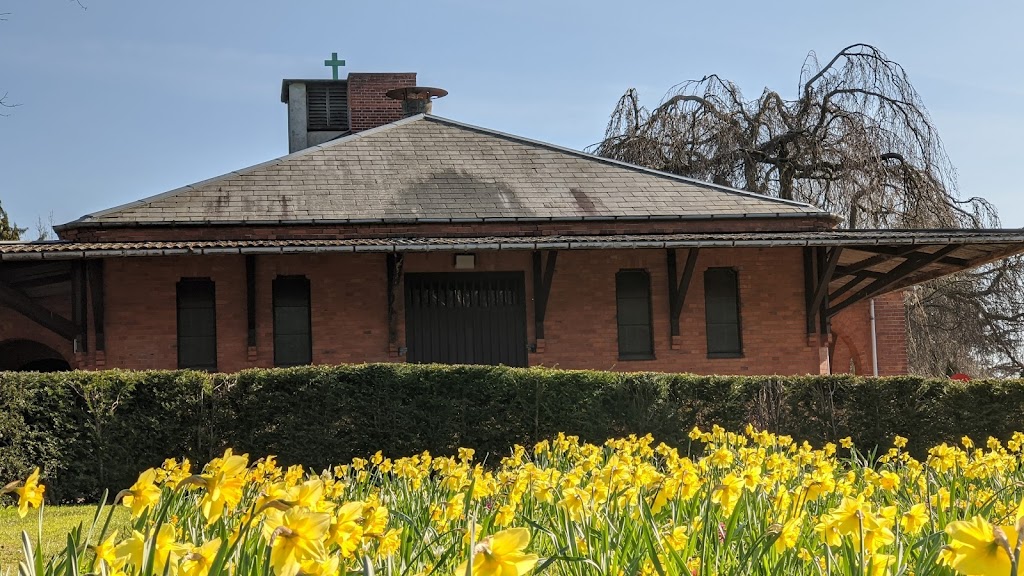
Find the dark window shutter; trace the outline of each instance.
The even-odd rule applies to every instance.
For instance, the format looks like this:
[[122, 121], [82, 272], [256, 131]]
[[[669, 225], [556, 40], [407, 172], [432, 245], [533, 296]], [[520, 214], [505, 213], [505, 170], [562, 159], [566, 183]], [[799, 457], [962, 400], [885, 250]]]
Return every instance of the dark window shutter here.
[[217, 370], [216, 334], [215, 283], [209, 279], [182, 279], [177, 284], [177, 331], [178, 367], [213, 371]]
[[344, 131], [348, 129], [348, 116], [347, 85], [343, 83], [339, 84], [309, 83], [307, 87], [307, 106], [308, 130], [313, 131]]
[[653, 359], [653, 335], [651, 317], [650, 277], [645, 270], [621, 270], [616, 275], [617, 324], [618, 330], [618, 347], [620, 359]]
[[312, 362], [311, 317], [310, 304], [310, 284], [308, 278], [301, 276], [279, 276], [273, 281], [274, 361], [275, 366], [288, 366], [307, 365]]
[[738, 274], [736, 270], [729, 268], [709, 268], [704, 275], [705, 308], [706, 318], [707, 346], [709, 357], [737, 357], [742, 355], [741, 323], [740, 318]]

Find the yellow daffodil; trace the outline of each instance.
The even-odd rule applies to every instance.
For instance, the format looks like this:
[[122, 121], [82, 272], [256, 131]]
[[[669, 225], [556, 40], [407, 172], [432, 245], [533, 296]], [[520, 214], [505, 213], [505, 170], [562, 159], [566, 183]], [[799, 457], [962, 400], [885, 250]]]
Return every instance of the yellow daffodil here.
[[901, 517], [901, 525], [905, 533], [912, 535], [919, 533], [929, 520], [929, 516], [927, 508], [924, 503], [916, 503]]
[[744, 482], [743, 478], [730, 472], [722, 480], [720, 485], [713, 492], [711, 498], [712, 502], [721, 505], [725, 514], [730, 515], [738, 502], [744, 488]]
[[775, 551], [781, 552], [795, 547], [798, 541], [803, 523], [803, 515], [788, 520], [780, 527], [779, 535], [774, 544]]
[[969, 520], [952, 522], [946, 526], [945, 530], [950, 540], [944, 560], [950, 567], [967, 576], [984, 576], [1009, 575], [1011, 566], [1011, 547], [1017, 543], [1017, 533], [1013, 527], [995, 527], [979, 515]]
[[[511, 528], [494, 534], [477, 543], [473, 551], [473, 557], [472, 576], [521, 576], [526, 574], [534, 568], [538, 560], [538, 555], [523, 553], [530, 541], [530, 535], [528, 530], [524, 528]], [[455, 569], [455, 574], [461, 576], [466, 574], [468, 561], [465, 561]]]
[[207, 521], [211, 525], [217, 521], [226, 509], [230, 509], [237, 505], [241, 498], [245, 478], [248, 455], [233, 455], [229, 448], [222, 457], [209, 465], [207, 473], [202, 475], [205, 491], [201, 504], [202, 512]]
[[302, 562], [313, 560], [322, 560], [326, 553], [324, 541], [331, 524], [331, 515], [324, 513], [316, 513], [297, 507], [293, 507], [284, 512], [274, 509], [268, 511], [264, 529], [267, 538], [271, 546], [271, 555], [270, 562], [276, 576], [295, 576], [301, 568]]
[[177, 541], [176, 531], [173, 525], [168, 524], [164, 524], [159, 529], [153, 542], [155, 546], [155, 566], [157, 572], [162, 573], [165, 567], [169, 565], [173, 568], [177, 567], [180, 554], [188, 548]]
[[40, 470], [37, 466], [21, 486], [15, 489], [15, 492], [18, 496], [18, 513], [19, 517], [23, 518], [27, 515], [29, 508], [38, 508], [42, 505], [45, 486], [39, 483]]
[[137, 571], [141, 570], [143, 564], [146, 544], [146, 539], [145, 535], [134, 529], [132, 535], [117, 545], [115, 552], [115, 556], [123, 559], [127, 565], [134, 566]]
[[93, 552], [96, 562], [101, 562], [105, 564], [107, 570], [119, 568], [123, 563], [118, 561], [119, 556], [117, 553], [115, 542], [117, 536], [117, 532], [112, 532], [106, 539], [93, 546], [90, 546], [90, 550]]
[[150, 468], [141, 474], [136, 481], [123, 497], [122, 504], [130, 508], [132, 513], [132, 517], [138, 517], [147, 509], [153, 506], [159, 499], [161, 492], [160, 488], [155, 485], [157, 477], [157, 469]]
[[181, 559], [179, 573], [182, 576], [207, 576], [220, 548], [221, 542], [220, 538], [215, 538], [200, 546], [194, 547], [186, 551]]

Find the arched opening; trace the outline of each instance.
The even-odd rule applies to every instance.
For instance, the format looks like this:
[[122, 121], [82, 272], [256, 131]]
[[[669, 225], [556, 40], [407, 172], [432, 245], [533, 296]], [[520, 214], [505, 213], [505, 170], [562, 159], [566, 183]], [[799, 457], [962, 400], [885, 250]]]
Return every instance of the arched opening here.
[[0, 342], [0, 371], [30, 371], [47, 372], [66, 371], [71, 369], [70, 363], [57, 351], [44, 344], [32, 340], [19, 339]]
[[847, 337], [843, 334], [836, 333], [833, 329], [833, 341], [830, 347], [831, 374], [846, 374], [867, 375], [863, 372], [864, 368], [864, 363], [859, 351], [854, 343]]

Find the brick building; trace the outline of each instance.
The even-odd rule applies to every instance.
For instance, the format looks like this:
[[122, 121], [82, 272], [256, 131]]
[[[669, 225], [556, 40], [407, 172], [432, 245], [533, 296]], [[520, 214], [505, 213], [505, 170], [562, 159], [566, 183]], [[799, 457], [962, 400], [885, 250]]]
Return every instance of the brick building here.
[[1024, 251], [1024, 234], [1017, 230], [837, 231], [838, 218], [809, 205], [770, 198], [654, 171], [421, 113], [442, 90], [415, 88], [415, 74], [352, 74], [345, 80], [285, 80], [281, 99], [289, 106], [289, 156], [58, 225], [58, 242], [0, 243], [0, 369], [196, 368], [223, 371], [280, 365], [382, 361], [475, 363], [737, 374], [846, 372], [895, 374], [907, 371], [902, 288]]

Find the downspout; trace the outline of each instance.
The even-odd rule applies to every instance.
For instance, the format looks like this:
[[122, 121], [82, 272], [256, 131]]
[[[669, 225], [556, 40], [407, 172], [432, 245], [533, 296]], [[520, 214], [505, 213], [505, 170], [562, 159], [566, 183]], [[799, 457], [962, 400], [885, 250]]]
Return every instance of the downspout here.
[[875, 301], [872, 297], [870, 301], [870, 321], [871, 343], [872, 360], [873, 370], [873, 376], [877, 377], [879, 374], [877, 347], [876, 317], [875, 310]]

